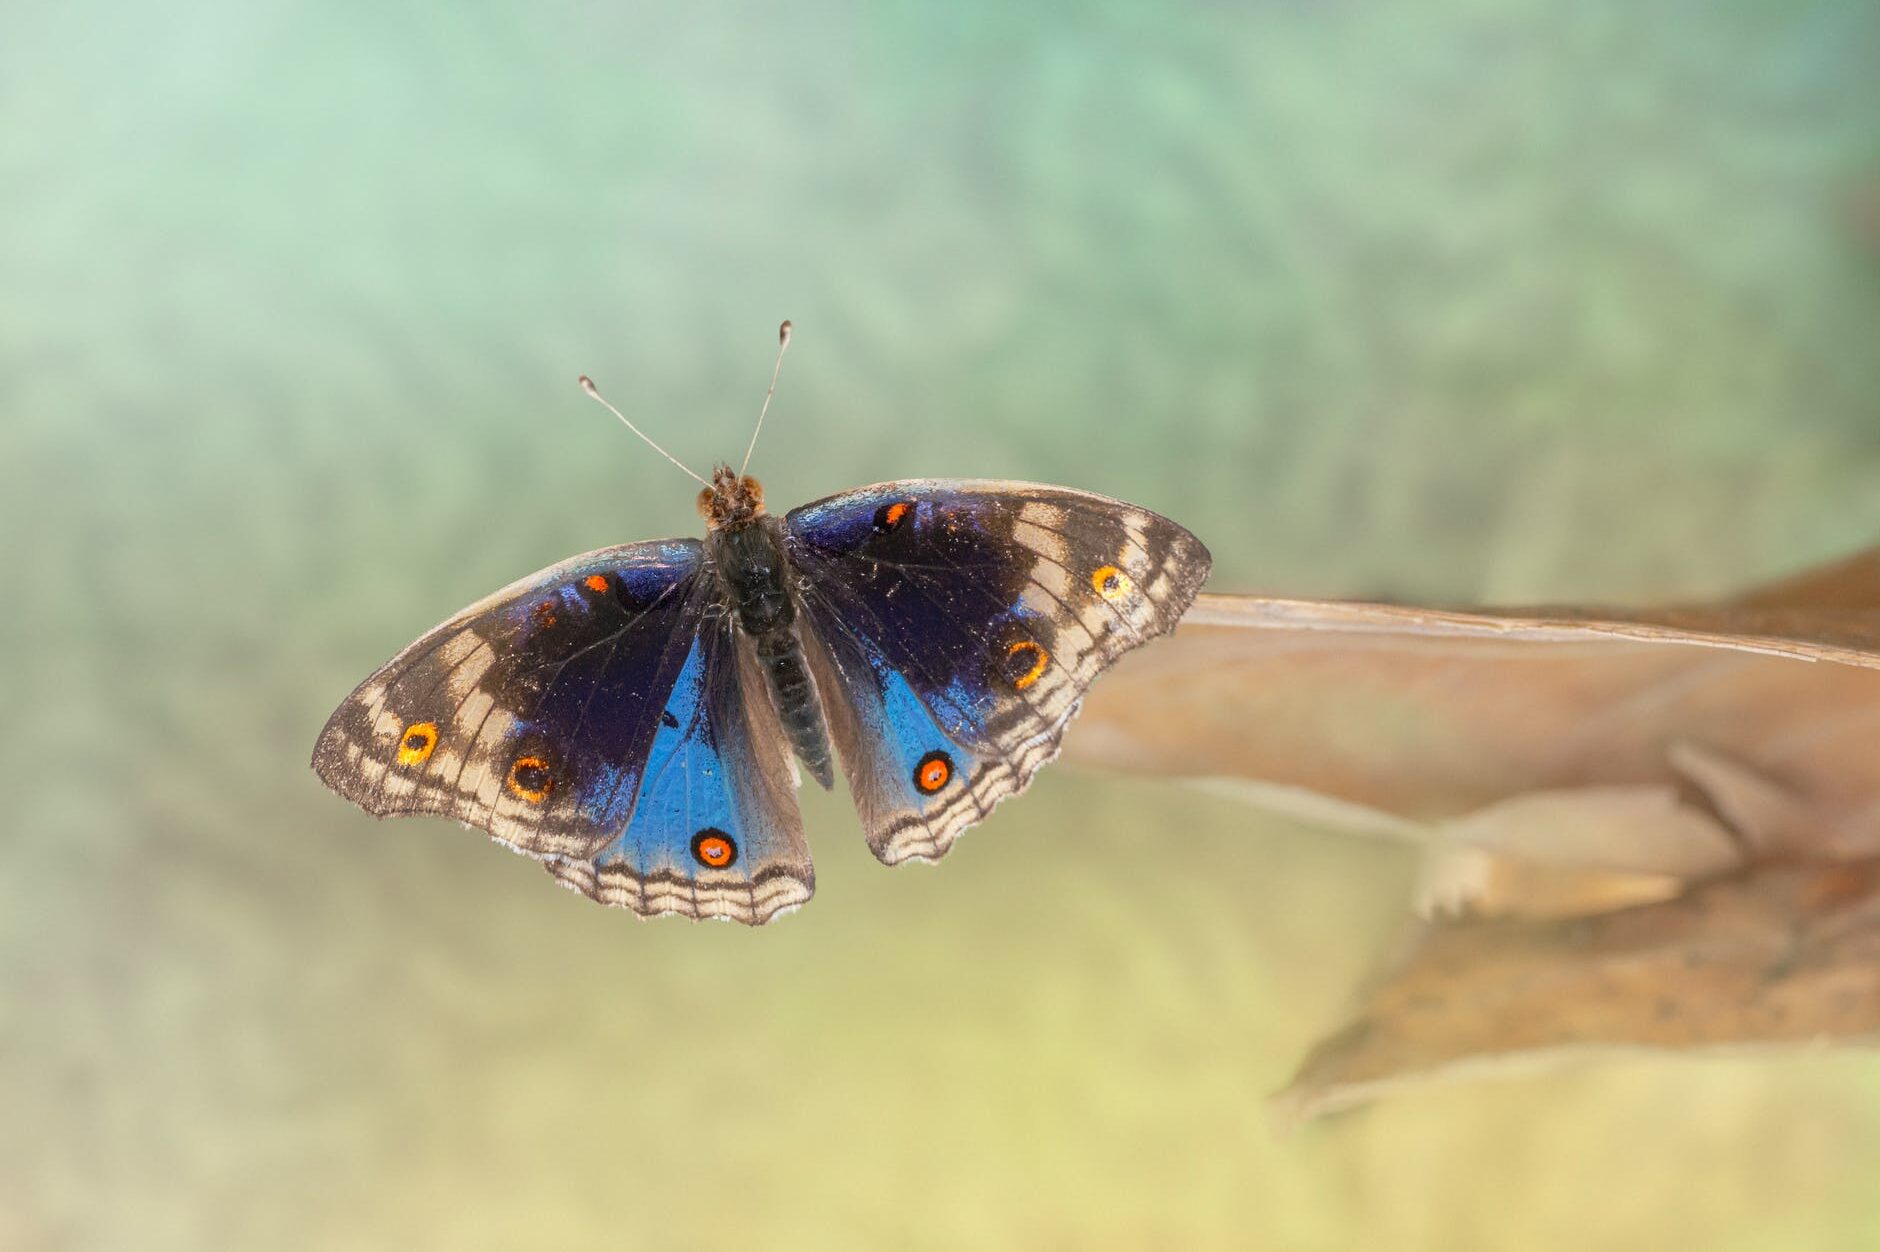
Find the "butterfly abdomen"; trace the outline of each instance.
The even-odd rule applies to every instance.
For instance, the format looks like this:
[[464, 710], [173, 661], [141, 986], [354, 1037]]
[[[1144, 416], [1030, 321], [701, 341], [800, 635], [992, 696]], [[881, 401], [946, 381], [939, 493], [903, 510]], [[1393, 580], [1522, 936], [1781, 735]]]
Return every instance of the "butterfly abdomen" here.
[[719, 577], [736, 620], [748, 639], [769, 687], [782, 728], [804, 768], [826, 789], [834, 785], [830, 742], [817, 691], [797, 633], [797, 608], [779, 523], [774, 517], [760, 516], [743, 523], [712, 530], [709, 541]]

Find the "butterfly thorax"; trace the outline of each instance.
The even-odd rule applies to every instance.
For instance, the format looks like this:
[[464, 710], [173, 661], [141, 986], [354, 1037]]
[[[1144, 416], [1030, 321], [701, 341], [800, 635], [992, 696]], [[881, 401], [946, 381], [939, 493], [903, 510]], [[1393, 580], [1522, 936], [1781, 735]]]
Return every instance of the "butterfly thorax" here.
[[834, 784], [830, 742], [816, 684], [811, 676], [796, 625], [798, 616], [793, 573], [779, 520], [763, 512], [761, 489], [753, 478], [733, 476], [728, 467], [720, 467], [712, 488], [701, 495], [700, 506], [711, 524], [706, 543], [728, 609], [749, 643], [766, 680], [780, 722], [799, 761], [826, 789]]

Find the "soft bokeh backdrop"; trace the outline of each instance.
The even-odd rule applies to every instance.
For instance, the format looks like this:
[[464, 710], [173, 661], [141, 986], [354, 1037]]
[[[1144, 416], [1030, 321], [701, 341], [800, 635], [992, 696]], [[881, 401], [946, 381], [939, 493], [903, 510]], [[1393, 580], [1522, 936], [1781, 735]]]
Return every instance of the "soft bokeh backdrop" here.
[[319, 787], [305, 760], [324, 716], [363, 674], [437, 619], [533, 567], [602, 544], [696, 529], [689, 486], [575, 391], [580, 371], [695, 463], [742, 448], [784, 316], [800, 331], [756, 465], [780, 503], [895, 476], [963, 474], [1057, 481], [1127, 497], [1184, 520], [1214, 547], [1218, 588], [1508, 602], [1706, 593], [1861, 546], [1880, 534], [1880, 18], [1872, 3], [1012, 4], [1008, 2], [448, 5], [186, 0], [8, 6], [0, 29], [0, 553], [7, 802], [0, 845], [0, 1247], [25, 1249], [1002, 1248], [1840, 1248], [1880, 1241], [1880, 1070], [1871, 1056], [1629, 1060], [1402, 1101], [1279, 1138], [1261, 1105], [1405, 924], [1403, 857], [1152, 783], [1050, 771], [934, 869], [882, 870], [867, 855], [842, 796], [808, 795], [819, 898], [771, 929], [640, 922], [556, 889], [537, 868], [443, 821], [374, 823]]

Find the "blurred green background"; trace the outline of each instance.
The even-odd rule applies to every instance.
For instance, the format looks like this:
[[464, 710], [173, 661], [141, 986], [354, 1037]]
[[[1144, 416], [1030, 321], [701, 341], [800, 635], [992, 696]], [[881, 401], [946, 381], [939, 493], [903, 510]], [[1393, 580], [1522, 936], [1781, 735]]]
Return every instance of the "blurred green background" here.
[[1405, 858], [1151, 782], [1050, 771], [935, 869], [880, 869], [841, 796], [806, 795], [819, 897], [768, 930], [639, 921], [560, 891], [532, 865], [440, 820], [376, 824], [322, 789], [305, 764], [316, 730], [356, 680], [433, 622], [520, 574], [581, 549], [697, 529], [690, 486], [577, 393], [579, 372], [696, 464], [742, 449], [785, 315], [799, 330], [756, 467], [781, 505], [887, 477], [962, 474], [1059, 482], [1128, 497], [1188, 523], [1216, 552], [1215, 588], [1473, 601], [1615, 599], [1708, 593], [1865, 545], [1880, 528], [1880, 9], [1852, 3], [1031, 4], [435, 5], [187, 0], [179, 4], [23, 4], [0, 20], [0, 474], [9, 799], [0, 847], [0, 1246], [8, 1249], [1021, 1248], [1839, 1248], [1880, 1242], [1880, 1072], [1871, 1056], [1627, 1060], [1479, 1087], [1428, 1091], [1280, 1138], [1261, 1105], [1405, 925]]

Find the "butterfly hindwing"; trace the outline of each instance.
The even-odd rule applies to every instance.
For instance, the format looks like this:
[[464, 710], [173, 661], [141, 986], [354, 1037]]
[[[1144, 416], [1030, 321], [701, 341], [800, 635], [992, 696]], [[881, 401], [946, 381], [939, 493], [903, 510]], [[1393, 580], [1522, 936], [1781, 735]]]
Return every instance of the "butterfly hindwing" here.
[[785, 740], [748, 649], [726, 616], [708, 618], [692, 644], [662, 713], [638, 787], [631, 824], [591, 857], [551, 857], [547, 868], [557, 879], [598, 901], [630, 907], [640, 914], [675, 913], [696, 917], [724, 917], [755, 925], [807, 901], [813, 890], [813, 871], [794, 796]]
[[[648, 912], [730, 916], [757, 923], [807, 897], [812, 876], [779, 747], [752, 740], [736, 680], [737, 643], [716, 603], [716, 584], [696, 540], [630, 544], [577, 557], [515, 583], [430, 631], [361, 684], [330, 718], [315, 748], [313, 766], [327, 784], [374, 815], [440, 812], [549, 862], [557, 876], [597, 898]], [[723, 867], [666, 846], [705, 777], [740, 777], [735, 814], [723, 817], [725, 845], [742, 851]], [[675, 757], [673, 721], [684, 711], [684, 747]], [[673, 779], [689, 779], [691, 790], [675, 792]]]
[[1091, 680], [1123, 653], [1172, 628], [1206, 579], [1211, 558], [1199, 540], [1178, 525], [1147, 510], [1093, 494], [1021, 483], [913, 479], [850, 491], [794, 510], [785, 520], [790, 556], [802, 575], [802, 597], [833, 731], [872, 849], [884, 862], [937, 858], [1000, 800], [1021, 790], [1052, 755]]

